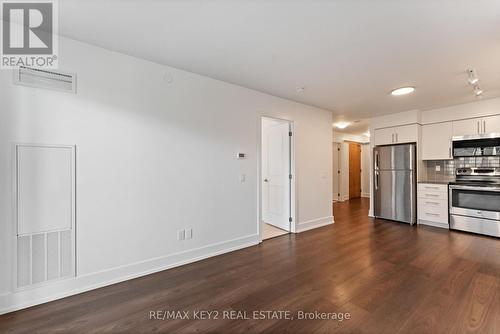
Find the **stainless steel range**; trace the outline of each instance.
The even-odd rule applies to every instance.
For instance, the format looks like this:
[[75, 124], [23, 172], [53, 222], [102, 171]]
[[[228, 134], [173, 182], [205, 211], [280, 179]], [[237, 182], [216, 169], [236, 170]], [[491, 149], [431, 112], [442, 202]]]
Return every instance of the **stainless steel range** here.
[[449, 212], [450, 218], [449, 223], [451, 229], [461, 230], [471, 232], [493, 236], [500, 237], [500, 167], [456, 168], [456, 181], [449, 184]]

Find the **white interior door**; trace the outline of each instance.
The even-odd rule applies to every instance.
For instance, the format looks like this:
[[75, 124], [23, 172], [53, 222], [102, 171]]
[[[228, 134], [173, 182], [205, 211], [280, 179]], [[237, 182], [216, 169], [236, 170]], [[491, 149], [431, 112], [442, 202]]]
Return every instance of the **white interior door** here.
[[290, 149], [289, 122], [274, 120], [263, 122], [262, 172], [262, 217], [264, 222], [288, 231], [290, 230], [290, 224], [289, 220], [290, 214]]

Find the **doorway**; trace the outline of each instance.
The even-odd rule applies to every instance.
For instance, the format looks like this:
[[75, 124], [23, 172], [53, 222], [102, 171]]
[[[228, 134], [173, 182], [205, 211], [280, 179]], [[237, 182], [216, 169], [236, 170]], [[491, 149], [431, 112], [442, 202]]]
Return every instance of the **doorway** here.
[[349, 199], [354, 198], [361, 198], [361, 146], [359, 143], [349, 142]]
[[261, 170], [260, 195], [261, 193], [260, 214], [261, 219], [260, 226], [261, 236], [263, 240], [286, 234], [292, 231], [293, 211], [292, 198], [293, 200], [293, 167], [292, 160], [293, 156], [292, 151], [292, 124], [290, 121], [266, 117], [262, 117], [261, 122]]

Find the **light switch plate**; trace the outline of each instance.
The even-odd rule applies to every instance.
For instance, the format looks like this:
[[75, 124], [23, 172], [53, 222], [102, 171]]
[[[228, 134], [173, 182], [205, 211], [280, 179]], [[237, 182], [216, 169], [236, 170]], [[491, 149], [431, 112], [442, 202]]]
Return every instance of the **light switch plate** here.
[[193, 235], [193, 231], [192, 228], [189, 228], [185, 230], [185, 238], [188, 239], [192, 239]]
[[436, 165], [435, 167], [435, 171], [439, 172], [440, 170], [441, 172], [441, 166], [440, 165]]
[[185, 230], [178, 230], [177, 233], [177, 240], [185, 240]]

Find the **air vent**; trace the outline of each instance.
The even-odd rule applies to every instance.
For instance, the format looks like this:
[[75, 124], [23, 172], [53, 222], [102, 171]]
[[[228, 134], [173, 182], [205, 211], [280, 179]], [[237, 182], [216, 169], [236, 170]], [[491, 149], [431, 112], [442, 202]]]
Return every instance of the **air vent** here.
[[63, 91], [74, 93], [76, 93], [76, 74], [72, 73], [67, 73], [59, 71], [39, 69], [21, 66], [14, 71], [14, 83], [18, 85]]

